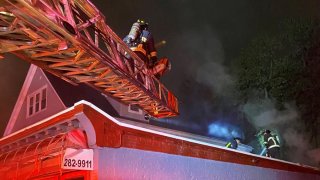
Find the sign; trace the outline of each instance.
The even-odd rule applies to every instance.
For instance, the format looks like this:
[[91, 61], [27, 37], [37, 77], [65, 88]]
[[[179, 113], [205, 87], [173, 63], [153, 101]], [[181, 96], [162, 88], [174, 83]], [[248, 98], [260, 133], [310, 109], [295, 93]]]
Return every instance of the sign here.
[[93, 170], [93, 150], [91, 149], [79, 149], [67, 148], [63, 157], [62, 166], [63, 169], [86, 170]]

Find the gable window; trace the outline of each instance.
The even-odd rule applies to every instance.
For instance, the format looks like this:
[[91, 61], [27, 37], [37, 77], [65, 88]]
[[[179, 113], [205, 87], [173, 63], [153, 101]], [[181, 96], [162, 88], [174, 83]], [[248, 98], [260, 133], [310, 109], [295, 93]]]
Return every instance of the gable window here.
[[47, 89], [45, 88], [43, 89], [42, 90], [41, 105], [41, 110], [45, 109], [46, 108], [47, 98]]
[[34, 97], [31, 97], [29, 100], [29, 106], [28, 110], [29, 108], [29, 113], [28, 114], [29, 116], [33, 114], [33, 105]]
[[47, 105], [47, 86], [45, 86], [39, 89], [27, 96], [27, 113], [27, 117], [30, 117], [46, 109]]
[[140, 109], [138, 105], [129, 105], [128, 108], [128, 112], [138, 114], [142, 114], [142, 110]]
[[39, 103], [40, 97], [40, 93], [37, 93], [36, 96], [35, 109], [35, 113], [39, 112], [40, 102]]

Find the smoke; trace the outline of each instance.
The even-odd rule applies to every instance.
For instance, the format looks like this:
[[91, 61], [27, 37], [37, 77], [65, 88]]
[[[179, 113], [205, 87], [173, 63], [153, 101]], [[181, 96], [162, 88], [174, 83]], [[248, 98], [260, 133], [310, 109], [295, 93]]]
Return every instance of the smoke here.
[[225, 122], [225, 121], [218, 120], [212, 123], [208, 126], [208, 134], [213, 136], [225, 139], [231, 139], [236, 137], [239, 138], [243, 139], [244, 137], [244, 135], [240, 128], [239, 128], [236, 126]]
[[202, 127], [198, 124], [194, 122], [186, 123], [183, 120], [179, 119], [175, 119], [175, 120], [163, 118], [161, 119], [151, 119], [151, 123], [162, 125], [162, 126], [170, 124], [171, 128], [173, 128], [179, 130], [186, 131], [195, 133], [196, 132], [200, 132], [202, 129]]
[[197, 82], [206, 84], [211, 88], [213, 92], [221, 96], [225, 96], [230, 94], [230, 89], [232, 89], [234, 82], [231, 76], [226, 72], [225, 68], [221, 63], [212, 61], [214, 62], [207, 62], [200, 67], [198, 69], [196, 76], [196, 80]]
[[316, 149], [315, 149], [308, 151], [308, 157], [312, 158], [313, 160], [317, 162], [318, 168], [320, 165], [320, 148]]
[[275, 104], [270, 100], [262, 100], [258, 102], [250, 102], [244, 105], [242, 109], [246, 116], [249, 121], [258, 129], [267, 128], [271, 128], [275, 129], [279, 127], [279, 125], [282, 125], [292, 123], [292, 122], [297, 120], [299, 117], [297, 110], [295, 106], [291, 104], [285, 104], [284, 106], [284, 110], [280, 111], [276, 109]]
[[225, 96], [228, 91], [233, 88], [234, 81], [232, 77], [228, 72], [228, 69], [224, 66], [225, 60], [224, 48], [218, 36], [213, 28], [209, 26], [203, 26], [200, 31], [203, 33], [199, 34], [199, 29], [195, 30], [190, 29], [176, 36], [174, 41], [176, 44], [172, 46], [179, 48], [173, 51], [178, 52], [176, 57], [173, 57], [174, 61], [173, 60], [174, 75], [180, 79], [190, 78], [190, 77], [198, 83], [203, 84], [209, 87], [211, 91], [219, 96]]
[[306, 135], [291, 127], [290, 127], [284, 130], [283, 137], [285, 141], [288, 148], [287, 155], [288, 153], [288, 157], [290, 157], [290, 161], [295, 162], [307, 164], [308, 164], [312, 165], [309, 163], [315, 164], [314, 159], [308, 155], [308, 153], [311, 149], [311, 147], [308, 142]]
[[301, 121], [299, 113], [294, 103], [287, 103], [284, 105], [284, 109], [280, 110], [277, 109], [274, 102], [269, 99], [265, 100], [251, 101], [243, 106], [242, 110], [245, 115], [249, 121], [257, 130], [266, 129], [276, 132], [280, 140], [281, 149], [282, 153], [284, 159], [289, 161], [311, 165], [315, 165], [316, 163], [315, 159], [316, 153], [311, 153], [312, 146], [308, 142], [308, 138], [309, 134], [304, 130], [304, 126]]
[[[238, 135], [240, 131], [235, 124], [233, 127], [231, 122], [224, 124], [216, 120], [225, 119], [229, 116], [232, 110], [229, 106], [234, 88], [234, 82], [233, 77], [229, 74], [229, 70], [225, 65], [225, 51], [222, 43], [218, 35], [213, 27], [205, 24], [203, 24], [195, 29], [189, 28], [174, 36], [169, 45], [176, 48], [169, 49], [174, 52], [171, 58], [173, 68], [168, 77], [171, 77], [165, 84], [178, 95], [180, 113], [179, 117], [165, 123], [170, 123], [172, 127], [180, 126], [184, 129], [188, 129], [199, 134], [213, 136], [228, 139], [234, 136], [242, 137], [242, 135]], [[172, 81], [173, 76], [176, 81]], [[170, 85], [171, 81], [175, 83]], [[215, 128], [216, 124], [219, 128]]]
[[[234, 83], [233, 77], [229, 74], [229, 70], [225, 65], [225, 55], [223, 45], [218, 37], [220, 37], [211, 26], [205, 25], [201, 25], [201, 34], [199, 34], [199, 29], [188, 29], [177, 35], [174, 38], [172, 47], [178, 47], [171, 50], [175, 52], [172, 58], [173, 69], [170, 76], [177, 79], [171, 89], [179, 95], [178, 98], [180, 101], [180, 109], [181, 113], [180, 118], [188, 124], [198, 123], [202, 129], [201, 135], [202, 134], [209, 131], [208, 126], [214, 121], [218, 119], [225, 119], [225, 116], [229, 116], [231, 97], [233, 97]], [[209, 135], [213, 135], [212, 130]]]

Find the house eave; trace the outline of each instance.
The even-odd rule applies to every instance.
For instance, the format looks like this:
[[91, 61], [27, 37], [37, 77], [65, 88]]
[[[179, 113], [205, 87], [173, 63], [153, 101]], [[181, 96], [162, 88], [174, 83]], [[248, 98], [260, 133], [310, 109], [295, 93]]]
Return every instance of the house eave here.
[[[19, 142], [24, 142], [26, 138], [39, 134], [43, 134], [47, 131], [56, 129], [67, 131], [73, 128], [81, 128], [86, 132], [88, 140], [89, 148], [101, 147], [120, 148], [126, 148], [137, 149], [147, 151], [157, 152], [202, 159], [220, 161], [245, 165], [289, 171], [317, 174], [320, 174], [319, 169], [281, 160], [273, 159], [245, 152], [224, 148], [198, 139], [191, 136], [187, 137], [172, 133], [164, 128], [156, 127], [150, 128], [148, 124], [124, 122], [116, 119], [90, 103], [85, 101], [80, 101], [73, 106], [59, 113], [33, 125], [23, 129], [15, 133], [0, 139], [0, 148], [2, 151], [19, 144]], [[69, 123], [73, 121], [80, 123]]]

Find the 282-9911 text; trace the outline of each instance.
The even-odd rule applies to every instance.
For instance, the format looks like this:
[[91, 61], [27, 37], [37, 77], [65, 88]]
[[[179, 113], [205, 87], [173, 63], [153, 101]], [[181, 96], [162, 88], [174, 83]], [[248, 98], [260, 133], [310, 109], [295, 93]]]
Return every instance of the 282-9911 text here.
[[64, 159], [64, 166], [67, 167], [76, 167], [91, 168], [92, 166], [92, 161], [88, 160], [82, 160], [68, 159]]

